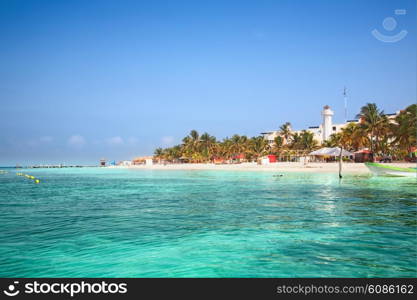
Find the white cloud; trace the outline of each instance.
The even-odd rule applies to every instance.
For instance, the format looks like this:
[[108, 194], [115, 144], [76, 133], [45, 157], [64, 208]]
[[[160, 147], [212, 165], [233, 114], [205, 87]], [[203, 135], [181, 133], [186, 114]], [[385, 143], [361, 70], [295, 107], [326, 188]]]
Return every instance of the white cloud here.
[[120, 145], [124, 144], [124, 140], [119, 136], [114, 136], [116, 137], [113, 137], [106, 139], [106, 143], [110, 145]]
[[32, 147], [38, 146], [38, 144], [39, 144], [37, 140], [35, 140], [31, 139], [31, 140], [26, 141], [26, 145]]
[[49, 136], [44, 136], [37, 138], [33, 138], [29, 140], [28, 140], [24, 143], [28, 146], [33, 147], [41, 146], [40, 145], [45, 143], [49, 143], [53, 141], [53, 137]]
[[83, 147], [86, 143], [86, 141], [84, 137], [80, 135], [73, 135], [67, 140], [68, 145], [78, 148], [79, 148]]
[[134, 137], [129, 137], [127, 140], [128, 143], [132, 145], [136, 145], [138, 143], [138, 139]]
[[53, 141], [53, 137], [49, 136], [43, 136], [39, 138], [40, 143], [41, 142], [48, 143]]
[[164, 145], [166, 146], [170, 146], [172, 145], [174, 141], [174, 137], [170, 136], [163, 136], [161, 140]]

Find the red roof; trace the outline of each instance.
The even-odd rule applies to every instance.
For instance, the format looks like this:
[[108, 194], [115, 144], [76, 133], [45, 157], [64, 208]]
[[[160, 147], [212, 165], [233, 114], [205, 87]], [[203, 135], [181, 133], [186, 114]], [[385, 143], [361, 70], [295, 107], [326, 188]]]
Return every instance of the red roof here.
[[370, 154], [373, 153], [369, 150], [364, 149], [362, 150], [361, 150], [354, 152], [355, 154], [366, 153]]

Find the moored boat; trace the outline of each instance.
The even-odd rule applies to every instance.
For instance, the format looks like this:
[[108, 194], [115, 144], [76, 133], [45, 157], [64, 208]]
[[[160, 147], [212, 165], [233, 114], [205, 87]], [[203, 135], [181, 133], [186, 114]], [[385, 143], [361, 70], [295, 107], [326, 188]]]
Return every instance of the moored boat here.
[[368, 162], [364, 164], [368, 167], [368, 168], [374, 175], [381, 176], [390, 176], [411, 177], [417, 177], [417, 169], [413, 168], [406, 168], [388, 165], [381, 164], [379, 163]]

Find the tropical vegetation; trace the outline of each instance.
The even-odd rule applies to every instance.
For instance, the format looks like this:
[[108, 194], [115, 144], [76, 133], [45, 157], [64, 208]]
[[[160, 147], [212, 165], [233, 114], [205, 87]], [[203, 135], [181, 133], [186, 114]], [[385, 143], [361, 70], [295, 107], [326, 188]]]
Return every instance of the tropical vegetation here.
[[269, 154], [277, 155], [280, 160], [290, 160], [295, 157], [305, 156], [312, 151], [321, 147], [340, 147], [349, 151], [356, 151], [362, 149], [368, 149], [376, 156], [384, 156], [388, 155], [402, 159], [407, 158], [416, 146], [417, 120], [416, 115], [417, 105], [412, 104], [391, 119], [373, 103], [367, 103], [360, 111], [357, 117], [359, 121], [348, 124], [321, 145], [314, 139], [314, 135], [309, 131], [293, 132], [289, 121], [280, 126], [279, 133], [273, 141], [268, 141], [262, 136], [249, 137], [237, 134], [220, 140], [208, 133], [201, 134], [194, 129], [183, 139], [181, 144], [167, 148], [157, 148], [154, 153], [154, 158], [161, 161], [175, 162], [184, 161], [195, 163], [234, 161], [255, 161]]
[[338, 133], [332, 135], [329, 140], [325, 142], [325, 146], [340, 146], [349, 151], [355, 151], [366, 148], [376, 156], [391, 156], [400, 159], [407, 158], [412, 152], [416, 150], [417, 121], [416, 117], [417, 105], [413, 104], [409, 106], [391, 119], [383, 111], [379, 110], [375, 103], [368, 103], [361, 108], [360, 112], [357, 116], [360, 122], [354, 123], [350, 123], [346, 126]]

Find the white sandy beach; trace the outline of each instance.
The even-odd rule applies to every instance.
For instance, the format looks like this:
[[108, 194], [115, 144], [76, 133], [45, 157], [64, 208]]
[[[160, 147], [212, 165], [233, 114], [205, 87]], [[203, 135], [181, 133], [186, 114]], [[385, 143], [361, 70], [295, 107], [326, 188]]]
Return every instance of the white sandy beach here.
[[[125, 167], [121, 166], [111, 167], [115, 168], [148, 169], [153, 170], [219, 170], [242, 171], [261, 171], [284, 172], [300, 172], [323, 173], [338, 173], [338, 163], [309, 163], [305, 165], [299, 162], [281, 162], [277, 163], [273, 163], [266, 165], [259, 165], [255, 163], [227, 164], [215, 165], [217, 164], [169, 164], [165, 165], [161, 164], [147, 165], [138, 165]], [[370, 174], [370, 172], [366, 166], [362, 163], [343, 163], [342, 168], [342, 173], [347, 174]], [[391, 165], [401, 167], [416, 167], [416, 163], [392, 163], [387, 165]]]

